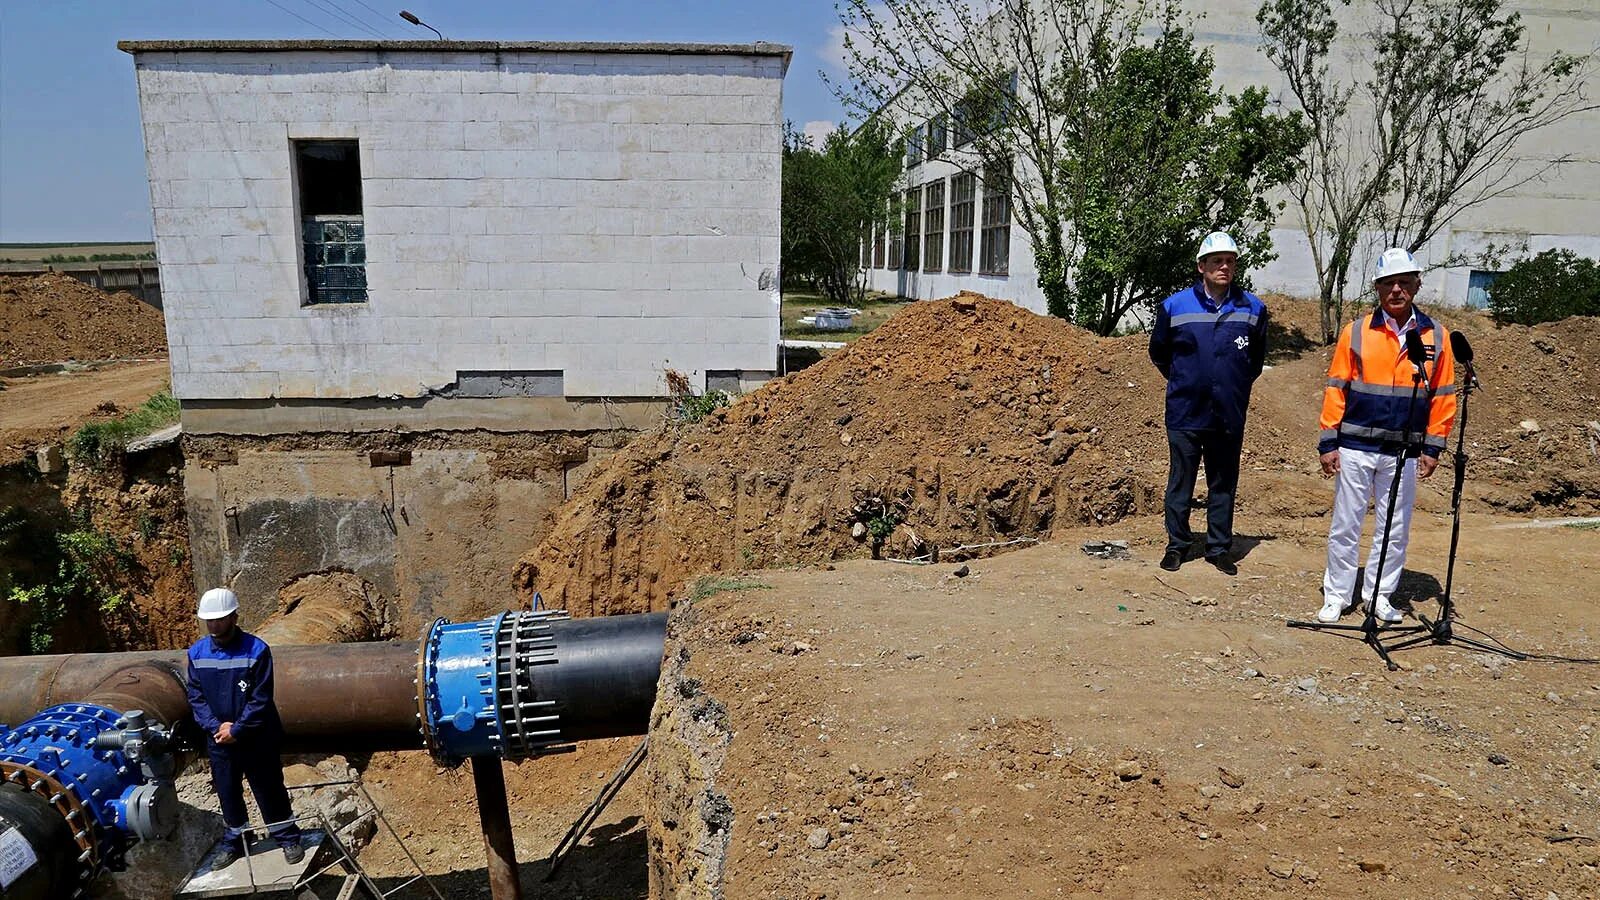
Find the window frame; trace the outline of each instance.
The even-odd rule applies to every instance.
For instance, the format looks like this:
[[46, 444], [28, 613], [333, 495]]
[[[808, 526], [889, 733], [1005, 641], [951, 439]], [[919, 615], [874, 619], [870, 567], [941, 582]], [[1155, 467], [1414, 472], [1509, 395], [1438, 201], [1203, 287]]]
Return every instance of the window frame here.
[[941, 178], [923, 184], [922, 222], [923, 232], [922, 271], [928, 273], [943, 272], [945, 239], [947, 179]]
[[[364, 190], [359, 139], [350, 138], [294, 138], [289, 141], [294, 208], [298, 225], [297, 250], [299, 261], [301, 307], [338, 307], [370, 303], [365, 237]], [[347, 191], [342, 210], [328, 212], [328, 198], [310, 195], [305, 159], [313, 158], [311, 151], [320, 146], [337, 146], [344, 150], [355, 180], [353, 185], [340, 185]]]
[[979, 275], [1002, 277], [1009, 276], [1010, 227], [1011, 221], [1011, 160], [985, 165], [983, 182], [979, 258]]
[[904, 230], [903, 253], [900, 269], [915, 273], [920, 266], [921, 212], [921, 185], [906, 190], [904, 194]]
[[950, 178], [949, 255], [947, 269], [950, 274], [971, 274], [972, 270], [978, 193], [976, 173], [963, 171]]

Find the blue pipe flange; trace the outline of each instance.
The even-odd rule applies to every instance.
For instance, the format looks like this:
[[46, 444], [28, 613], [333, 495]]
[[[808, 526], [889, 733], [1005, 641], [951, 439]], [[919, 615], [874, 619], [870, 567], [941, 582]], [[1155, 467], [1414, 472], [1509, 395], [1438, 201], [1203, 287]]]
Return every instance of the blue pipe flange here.
[[440, 764], [454, 766], [473, 756], [494, 755], [507, 759], [522, 759], [560, 741], [553, 701], [537, 698], [528, 669], [536, 665], [556, 662], [554, 638], [547, 623], [567, 616], [561, 611], [507, 612], [479, 622], [452, 624], [440, 617], [422, 635], [417, 676], [419, 725], [426, 747]]
[[[103, 868], [124, 869], [126, 852], [137, 840], [166, 836], [175, 820], [176, 795], [170, 780], [150, 781], [150, 762], [164, 760], [167, 734], [158, 727], [146, 727], [141, 719], [134, 723], [114, 710], [93, 704], [64, 704], [48, 708], [0, 736], [0, 778], [43, 797], [66, 821], [81, 852], [78, 858], [81, 885], [86, 885]], [[130, 733], [136, 741], [124, 750], [123, 738]]]

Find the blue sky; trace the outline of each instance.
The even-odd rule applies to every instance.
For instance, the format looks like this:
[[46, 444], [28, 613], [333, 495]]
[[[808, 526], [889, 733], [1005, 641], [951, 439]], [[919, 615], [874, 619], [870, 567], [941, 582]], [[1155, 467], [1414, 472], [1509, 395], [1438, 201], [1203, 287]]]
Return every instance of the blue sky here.
[[784, 115], [798, 125], [836, 119], [842, 112], [817, 73], [825, 67], [836, 76], [837, 17], [828, 0], [733, 2], [500, 2], [445, 2], [441, 0], [164, 0], [80, 2], [69, 0], [0, 0], [0, 242], [148, 240], [152, 231], [132, 59], [114, 47], [117, 40], [175, 38], [373, 38], [369, 28], [387, 38], [430, 38], [432, 33], [401, 21], [395, 13], [405, 7], [452, 38], [494, 40], [634, 40], [740, 42], [763, 40], [791, 45], [795, 52], [784, 86]]

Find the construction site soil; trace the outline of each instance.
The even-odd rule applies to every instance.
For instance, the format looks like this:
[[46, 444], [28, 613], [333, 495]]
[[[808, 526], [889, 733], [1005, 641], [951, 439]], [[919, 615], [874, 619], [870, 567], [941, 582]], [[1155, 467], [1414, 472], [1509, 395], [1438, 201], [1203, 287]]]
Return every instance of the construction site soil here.
[[[1327, 364], [1314, 304], [1272, 297], [1274, 352], [1254, 395], [1240, 493], [1238, 579], [1192, 563], [1176, 575], [1157, 571], [1166, 460], [1161, 381], [1146, 357], [1144, 335], [1105, 339], [992, 299], [968, 296], [915, 304], [850, 347], [694, 423], [643, 434], [595, 468], [511, 576], [517, 592], [584, 615], [663, 609], [680, 599], [647, 761], [542, 897], [866, 896], [1506, 896], [1569, 900], [1597, 893], [1600, 750], [1592, 741], [1600, 684], [1587, 670], [1446, 649], [1411, 651], [1405, 671], [1387, 674], [1360, 644], [1284, 629], [1281, 620], [1314, 611], [1332, 489], [1315, 471], [1316, 416]], [[1593, 567], [1600, 531], [1516, 528], [1530, 516], [1600, 513], [1600, 322], [1591, 318], [1504, 329], [1471, 312], [1441, 313], [1474, 342], [1486, 388], [1471, 398], [1467, 519], [1457, 586], [1467, 620], [1516, 644], [1593, 657]], [[140, 592], [101, 633], [58, 633], [60, 650], [180, 646], [195, 637], [177, 449], [123, 467], [59, 477], [50, 501], [135, 548]], [[407, 880], [414, 852], [448, 897], [488, 897], [469, 775], [408, 752], [349, 759], [406, 844], [380, 831], [360, 857], [386, 888]], [[506, 770], [525, 883], [544, 877], [539, 863], [634, 743], [624, 739]], [[280, 612], [326, 607], [330, 640], [391, 628], [393, 603], [347, 573], [326, 570], [285, 584]], [[1443, 579], [1451, 472], [1424, 482], [1404, 593], [1426, 612]], [[882, 554], [970, 560], [965, 578], [951, 565], [872, 563], [856, 527], [884, 508], [896, 515]], [[1081, 540], [1128, 539], [1132, 560], [1104, 561], [1078, 552]], [[181, 450], [189, 460], [226, 457], [222, 442], [192, 439]], [[484, 597], [484, 614], [513, 597]]]
[[[1600, 747], [1595, 740], [1600, 674], [1595, 666], [1527, 661], [1431, 644], [1395, 654], [1404, 668], [1390, 673], [1361, 642], [1284, 627], [1317, 610], [1326, 523], [1313, 518], [1244, 516], [1250, 550], [1232, 579], [1197, 561], [1172, 574], [1157, 569], [1165, 539], [1159, 517], [1057, 531], [1055, 542], [989, 559], [923, 567], [857, 560], [800, 570], [751, 572], [730, 591], [681, 604], [673, 616], [645, 773], [651, 888], [660, 897], [910, 897], [1335, 898], [1505, 897], [1568, 900], [1600, 896]], [[1454, 589], [1462, 620], [1520, 649], [1596, 658], [1593, 560], [1600, 557], [1600, 532], [1477, 514], [1467, 516]], [[1416, 524], [1401, 595], [1432, 618], [1449, 544], [1448, 518], [1428, 515]], [[1084, 540], [1127, 539], [1132, 558], [1102, 561], [1079, 551]]]
[[[642, 435], [594, 472], [559, 514], [553, 529], [517, 566], [513, 578], [526, 604], [537, 589], [548, 602], [583, 616], [667, 608], [672, 593], [700, 573], [814, 562], [859, 555], [864, 498], [882, 497], [900, 521], [884, 551], [894, 557], [1028, 537], [1043, 539], [1059, 528], [1116, 521], [1159, 510], [1167, 465], [1162, 379], [1147, 359], [1145, 335], [1102, 339], [1060, 320], [1035, 315], [1004, 301], [966, 295], [912, 304], [878, 329], [802, 372], [773, 381], [696, 424]], [[1585, 514], [1600, 508], [1600, 320], [1580, 317], [1534, 327], [1498, 326], [1478, 312], [1442, 311], [1439, 318], [1472, 340], [1485, 388], [1471, 399], [1469, 509], [1527, 514]], [[1255, 386], [1244, 448], [1239, 504], [1242, 514], [1321, 517], [1331, 508], [1331, 490], [1318, 476], [1315, 442], [1330, 350], [1319, 345], [1316, 304], [1272, 297], [1274, 363]], [[1449, 461], [1420, 497], [1422, 508], [1436, 512], [1448, 502]]]
[[167, 347], [163, 314], [126, 292], [107, 293], [59, 273], [33, 276], [0, 276], [0, 369], [72, 361], [143, 358], [164, 355]]

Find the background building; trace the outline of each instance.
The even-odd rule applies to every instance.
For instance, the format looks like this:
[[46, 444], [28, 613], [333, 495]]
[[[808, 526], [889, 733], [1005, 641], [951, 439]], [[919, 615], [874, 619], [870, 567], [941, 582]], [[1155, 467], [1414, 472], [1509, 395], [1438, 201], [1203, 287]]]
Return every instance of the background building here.
[[352, 568], [388, 595], [414, 600], [418, 617], [449, 611], [471, 595], [507, 591], [509, 567], [593, 458], [660, 416], [666, 368], [682, 371], [694, 386], [751, 386], [772, 376], [776, 361], [782, 82], [791, 51], [778, 45], [578, 44], [433, 41], [143, 41], [122, 43], [136, 67], [173, 373], [189, 459], [186, 487], [198, 582], [234, 584], [248, 602], [267, 603], [289, 576], [322, 568]]
[[[904, 242], [889, 233], [863, 254], [871, 288], [916, 298], [944, 297], [963, 289], [1011, 300], [1039, 313], [1045, 312], [1028, 237], [1012, 213], [1001, 173], [994, 179], [975, 178], [959, 163], [959, 139], [938, 119], [921, 119], [919, 137], [907, 149]], [[1425, 266], [1496, 248], [1516, 248], [1502, 257], [1503, 265], [1550, 248], [1565, 248], [1586, 256], [1600, 258], [1600, 146], [1591, 137], [1600, 130], [1600, 111], [1589, 111], [1527, 136], [1516, 148], [1525, 167], [1564, 157], [1569, 161], [1547, 177], [1527, 183], [1465, 211], [1416, 255]], [[1284, 79], [1262, 51], [1256, 0], [1217, 0], [1192, 22], [1198, 42], [1213, 52], [1217, 79], [1229, 92], [1259, 84], [1281, 99], [1285, 93]], [[1532, 64], [1538, 65], [1556, 51], [1579, 55], [1594, 54], [1600, 45], [1600, 15], [1578, 3], [1525, 2], [1506, 5], [1520, 14]], [[1290, 203], [1271, 232], [1278, 259], [1250, 273], [1255, 289], [1308, 297], [1317, 296], [1316, 274], [1297, 209]], [[1484, 306], [1495, 271], [1455, 265], [1424, 275], [1423, 302]], [[1330, 54], [1330, 64], [1349, 66], [1361, 75], [1367, 52], [1358, 19], [1344, 21], [1340, 42]], [[1383, 247], [1377, 234], [1360, 244], [1346, 295], [1356, 297], [1366, 288], [1366, 274]], [[1585, 94], [1593, 96], [1596, 81], [1592, 75]]]

